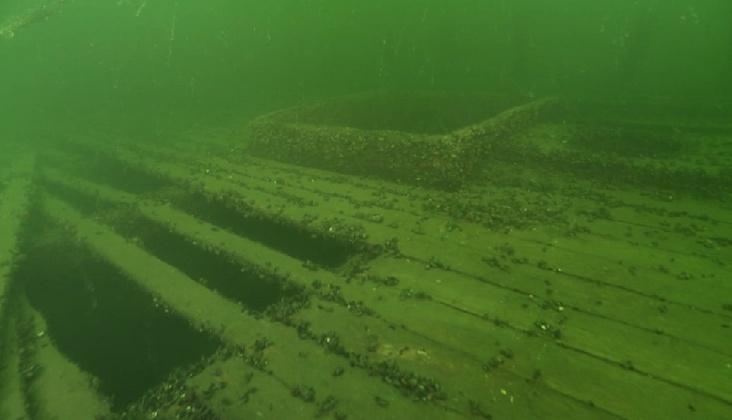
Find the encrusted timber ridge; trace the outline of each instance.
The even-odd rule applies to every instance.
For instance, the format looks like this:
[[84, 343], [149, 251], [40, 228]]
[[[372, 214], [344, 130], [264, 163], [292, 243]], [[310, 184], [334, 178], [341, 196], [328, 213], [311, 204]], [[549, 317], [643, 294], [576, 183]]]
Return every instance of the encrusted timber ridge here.
[[445, 134], [424, 134], [388, 129], [369, 130], [345, 126], [330, 126], [297, 122], [297, 109], [281, 111], [259, 117], [252, 121], [249, 126], [248, 151], [254, 155], [284, 162], [351, 174], [377, 177], [397, 182], [441, 189], [452, 189], [470, 182], [476, 175], [485, 161], [491, 154], [491, 144], [496, 141], [510, 141], [512, 136], [536, 123], [557, 101], [552, 98], [545, 98], [507, 109], [490, 118], [458, 129]]

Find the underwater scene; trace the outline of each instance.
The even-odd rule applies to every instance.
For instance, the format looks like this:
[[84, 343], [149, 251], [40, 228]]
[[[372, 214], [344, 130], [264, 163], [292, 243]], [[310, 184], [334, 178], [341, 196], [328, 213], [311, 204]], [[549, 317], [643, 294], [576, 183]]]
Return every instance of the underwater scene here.
[[722, 0], [3, 0], [0, 4], [0, 420], [477, 419], [732, 419], [732, 1]]

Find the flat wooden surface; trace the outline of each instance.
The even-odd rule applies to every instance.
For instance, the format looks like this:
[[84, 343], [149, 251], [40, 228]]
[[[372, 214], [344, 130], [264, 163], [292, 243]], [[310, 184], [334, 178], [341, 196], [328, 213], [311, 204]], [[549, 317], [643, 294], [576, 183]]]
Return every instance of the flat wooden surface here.
[[[176, 417], [189, 405], [221, 418], [452, 418], [673, 418], [724, 419], [732, 409], [732, 284], [728, 281], [732, 251], [732, 210], [727, 197], [710, 197], [583, 179], [536, 165], [522, 167], [502, 161], [490, 162], [481, 178], [461, 191], [435, 191], [264, 160], [247, 155], [238, 144], [210, 133], [178, 142], [147, 144], [82, 140], [44, 152], [37, 176], [40, 180], [39, 210], [50, 223], [61, 227], [76, 246], [83, 246], [171, 311], [188, 320], [192, 328], [217, 334], [225, 347], [188, 374], [149, 392], [148, 399], [134, 406], [134, 414]], [[156, 226], [201, 253], [258, 276], [262, 285], [273, 279], [294, 286], [307, 303], [254, 314], [236, 297], [177, 266], [172, 255], [145, 241], [144, 226]], [[226, 216], [273, 223], [296, 238], [311, 236], [314, 244], [348, 244], [348, 261], [331, 266], [303, 259], [286, 240], [261, 237], [247, 231], [247, 225], [227, 224]], [[724, 168], [732, 138], [716, 136], [708, 149], [696, 149], [702, 158], [712, 149]], [[64, 354], [46, 351], [46, 367], [74, 365]], [[29, 177], [21, 187], [6, 182], [5, 191], [31, 192]]]

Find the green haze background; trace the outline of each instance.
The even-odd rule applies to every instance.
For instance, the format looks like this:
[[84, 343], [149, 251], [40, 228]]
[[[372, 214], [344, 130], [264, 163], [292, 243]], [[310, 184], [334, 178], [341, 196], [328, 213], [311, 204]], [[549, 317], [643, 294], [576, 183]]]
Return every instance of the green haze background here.
[[[0, 39], [0, 141], [23, 142], [93, 128], [128, 134], [162, 134], [189, 126], [231, 117], [242, 118], [323, 97], [380, 89], [420, 89], [482, 91], [533, 96], [555, 95], [598, 98], [663, 97], [670, 101], [723, 103], [732, 96], [732, 1], [726, 0], [198, 0], [69, 0], [58, 15], [21, 29], [13, 39]], [[0, 8], [0, 22], [45, 2], [41, 0], [4, 0]]]

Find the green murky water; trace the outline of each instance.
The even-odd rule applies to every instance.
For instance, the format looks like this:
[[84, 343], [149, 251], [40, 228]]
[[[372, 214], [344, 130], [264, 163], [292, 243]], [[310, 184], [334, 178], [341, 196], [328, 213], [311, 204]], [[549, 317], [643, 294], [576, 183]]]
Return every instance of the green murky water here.
[[541, 0], [365, 1], [6, 0], [0, 6], [0, 419], [477, 418], [659, 418], [724, 419], [732, 412], [732, 205], [732, 3], [720, 0]]

